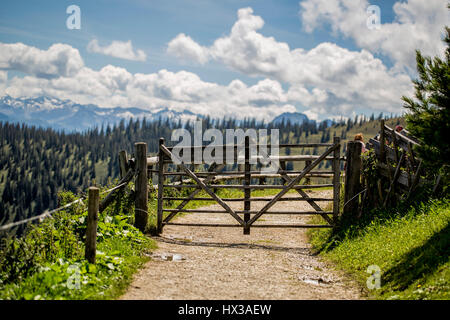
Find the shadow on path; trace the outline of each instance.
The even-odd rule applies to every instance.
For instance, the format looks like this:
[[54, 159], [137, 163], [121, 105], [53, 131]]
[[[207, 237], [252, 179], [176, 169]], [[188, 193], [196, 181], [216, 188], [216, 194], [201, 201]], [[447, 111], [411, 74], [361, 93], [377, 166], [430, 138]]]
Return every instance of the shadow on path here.
[[190, 241], [182, 240], [178, 240], [160, 236], [156, 236], [151, 238], [155, 239], [153, 240], [174, 244], [188, 246], [214, 247], [221, 248], [227, 248], [250, 249], [259, 249], [275, 251], [280, 251], [296, 253], [304, 255], [313, 256], [315, 255], [308, 248], [286, 247], [280, 246], [266, 245], [247, 243], [231, 243], [209, 242]]

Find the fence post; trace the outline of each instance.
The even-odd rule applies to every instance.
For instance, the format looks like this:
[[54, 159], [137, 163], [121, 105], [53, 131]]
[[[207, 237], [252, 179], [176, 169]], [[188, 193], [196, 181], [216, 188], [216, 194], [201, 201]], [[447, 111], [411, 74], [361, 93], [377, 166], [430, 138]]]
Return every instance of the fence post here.
[[[248, 187], [251, 183], [251, 176], [250, 169], [251, 171], [250, 159], [250, 155], [249, 136], [245, 136], [245, 155], [244, 172], [245, 170], [244, 177], [244, 184], [247, 188], [244, 189], [244, 210], [245, 212], [249, 212], [251, 208], [251, 201], [250, 199], [251, 195], [251, 191], [249, 187]], [[250, 219], [250, 213], [244, 213], [244, 221], [247, 223]], [[250, 228], [248, 227], [244, 227], [243, 234], [245, 235], [249, 235], [250, 233]]]
[[340, 141], [340, 137], [334, 137], [334, 142], [335, 147], [337, 145], [333, 153], [333, 221], [335, 227], [338, 222], [339, 215], [340, 195], [340, 146], [341, 148]]
[[361, 184], [360, 180], [362, 163], [361, 160], [361, 152], [362, 146], [360, 142], [356, 141], [350, 141], [347, 145], [346, 163], [345, 180], [345, 190], [344, 203], [343, 214], [349, 217], [356, 217], [358, 214], [358, 198], [357, 193], [360, 192]]
[[158, 169], [158, 188], [157, 211], [157, 232], [158, 234], [162, 233], [163, 225], [162, 226], [163, 218], [163, 196], [164, 174], [164, 158], [165, 156], [163, 151], [162, 150], [161, 146], [164, 145], [164, 138], [160, 138], [159, 141], [159, 146]]
[[98, 222], [99, 200], [99, 189], [96, 187], [90, 187], [88, 191], [88, 213], [86, 234], [85, 251], [85, 257], [89, 263], [95, 263], [96, 257], [96, 248], [97, 228]]
[[380, 162], [383, 163], [385, 162], [385, 124], [385, 120], [383, 119], [381, 119], [380, 124], [380, 146]]
[[147, 224], [148, 218], [148, 188], [147, 165], [147, 144], [143, 142], [135, 143], [135, 156], [136, 162], [135, 166], [137, 173], [135, 188], [135, 227], [144, 232]]
[[121, 150], [119, 153], [119, 157], [120, 175], [120, 179], [122, 179], [126, 174], [128, 170], [127, 155], [127, 154], [126, 150]]

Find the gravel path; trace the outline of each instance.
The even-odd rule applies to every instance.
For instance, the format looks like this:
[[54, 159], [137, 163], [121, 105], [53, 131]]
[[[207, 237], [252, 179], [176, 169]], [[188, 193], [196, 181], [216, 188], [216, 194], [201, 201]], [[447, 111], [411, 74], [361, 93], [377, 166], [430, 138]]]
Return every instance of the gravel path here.
[[[321, 260], [318, 256], [312, 255], [306, 236], [306, 229], [282, 228], [251, 228], [251, 235], [243, 235], [242, 228], [233, 228], [166, 226], [161, 237], [154, 237], [158, 244], [158, 249], [152, 253], [152, 258], [136, 276], [128, 290], [120, 299], [244, 299], [248, 300], [271, 299], [278, 300], [289, 299], [361, 299], [361, 292], [355, 284]], [[237, 223], [229, 214], [216, 214], [194, 213], [176, 219], [176, 222], [197, 223]], [[256, 222], [265, 224], [280, 223], [306, 224], [309, 217], [301, 215], [264, 215]], [[305, 201], [278, 202], [272, 210], [305, 210], [313, 210]], [[313, 191], [308, 194], [314, 197], [331, 197], [331, 190]], [[242, 210], [242, 203], [228, 202], [233, 209]], [[265, 202], [252, 202], [252, 209], [260, 209]], [[215, 205], [208, 208], [220, 210], [221, 206]], [[325, 206], [323, 201], [320, 205]]]

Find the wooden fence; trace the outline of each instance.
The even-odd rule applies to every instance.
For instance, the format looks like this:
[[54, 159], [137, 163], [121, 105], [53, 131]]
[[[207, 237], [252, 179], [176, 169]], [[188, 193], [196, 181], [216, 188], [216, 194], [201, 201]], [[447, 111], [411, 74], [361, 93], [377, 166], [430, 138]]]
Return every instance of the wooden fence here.
[[[202, 172], [195, 172], [176, 155], [172, 152], [173, 148], [164, 145], [164, 140], [160, 139], [160, 148], [158, 158], [158, 170], [150, 170], [158, 174], [158, 197], [157, 230], [160, 234], [165, 225], [201, 226], [216, 227], [242, 227], [244, 234], [250, 234], [250, 227], [264, 228], [287, 227], [301, 228], [310, 227], [332, 227], [336, 225], [339, 214], [340, 166], [340, 140], [337, 136], [332, 144], [301, 144], [277, 145], [280, 149], [284, 148], [327, 147], [326, 151], [320, 155], [298, 155], [270, 157], [271, 160], [277, 160], [280, 165], [275, 173], [266, 173], [262, 170], [256, 170], [263, 160], [267, 160], [270, 155], [264, 154], [257, 156], [250, 153], [251, 147], [262, 154], [262, 150], [257, 143], [250, 143], [250, 138], [246, 135], [243, 147], [245, 151], [243, 156], [239, 156], [237, 150], [241, 146], [213, 146], [222, 150], [222, 158], [220, 162], [209, 165], [209, 170]], [[319, 214], [328, 223], [324, 225], [289, 224], [254, 224], [264, 214]], [[193, 212], [230, 214], [237, 222], [236, 224], [215, 224], [201, 223], [197, 224], [175, 223], [170, 221], [180, 212]], [[306, 201], [312, 206], [313, 211], [269, 211], [269, 209], [279, 201]], [[216, 201], [224, 210], [201, 209], [191, 210], [184, 208], [188, 203], [195, 200], [210, 201]], [[303, 190], [323, 187], [333, 187], [333, 198], [312, 198]], [[225, 188], [244, 190], [244, 198], [220, 198], [215, 191]], [[333, 179], [331, 184], [299, 185], [300, 180], [307, 177], [325, 177]], [[163, 191], [170, 188], [180, 189], [184, 188], [195, 189], [186, 197], [165, 197]], [[251, 190], [280, 189], [279, 193], [272, 198], [261, 197], [257, 198], [251, 197]], [[332, 172], [317, 172], [312, 171], [321, 161], [332, 161]], [[302, 161], [307, 163], [302, 171], [286, 170], [286, 162]], [[188, 184], [176, 182], [172, 183], [165, 182], [169, 176], [188, 176], [194, 183]], [[278, 178], [284, 183], [280, 184], [251, 184], [254, 179]], [[333, 207], [332, 211], [323, 211], [316, 201], [333, 201]], [[226, 203], [230, 201], [239, 201], [244, 203], [244, 209], [239, 211], [234, 210]], [[251, 210], [251, 203], [256, 201], [263, 201], [267, 202], [261, 210]], [[182, 201], [176, 208], [165, 208], [164, 201]], [[147, 211], [146, 203], [136, 203], [139, 214]], [[182, 171], [170, 172], [166, 170], [168, 163], [179, 167]], [[231, 170], [223, 171], [226, 166], [241, 163], [237, 171]], [[235, 180], [243, 182], [240, 184], [217, 184], [218, 181]], [[282, 197], [291, 190], [295, 190], [301, 197]], [[193, 157], [196, 147], [204, 150], [205, 146], [193, 147], [184, 147]], [[200, 191], [204, 191], [209, 197], [195, 197]], [[142, 162], [140, 172], [147, 180], [146, 173]], [[155, 165], [155, 159], [148, 159], [147, 165]], [[233, 156], [227, 157], [227, 152], [233, 152]], [[224, 163], [231, 158], [232, 162]], [[169, 213], [165, 218], [164, 213]]]
[[427, 181], [422, 176], [422, 160], [418, 158], [414, 151], [414, 146], [418, 145], [419, 141], [408, 133], [405, 129], [398, 131], [386, 125], [384, 120], [380, 120], [380, 133], [375, 137], [370, 139], [366, 145], [368, 150], [373, 150], [377, 159], [376, 168], [380, 178], [376, 181], [366, 181], [362, 174], [362, 167], [361, 152], [362, 144], [356, 141], [352, 141], [347, 144], [347, 166], [345, 186], [346, 190], [344, 202], [344, 214], [348, 214], [358, 218], [366, 207], [384, 207], [390, 204], [394, 204], [402, 197], [408, 197], [412, 194], [416, 187]]
[[[244, 234], [250, 234], [250, 227], [265, 228], [313, 228], [334, 227], [338, 226], [340, 215], [340, 182], [342, 161], [347, 161], [345, 176], [345, 199], [354, 199], [359, 193], [360, 152], [350, 152], [358, 145], [348, 144], [347, 157], [340, 157], [341, 143], [339, 137], [335, 137], [332, 143], [280, 144], [278, 148], [327, 148], [321, 155], [288, 155], [275, 157], [264, 154], [259, 145], [250, 141], [248, 135], [245, 139], [243, 157], [238, 155], [237, 150], [242, 146], [234, 145], [232, 149], [234, 154], [232, 163], [212, 163], [206, 171], [197, 172], [189, 165], [182, 162], [174, 165], [174, 160], [177, 156], [173, 154], [173, 147], [167, 147], [161, 137], [158, 157], [147, 157], [147, 143], [141, 142], [135, 143], [134, 156], [130, 158], [125, 151], [119, 151], [120, 180], [116, 186], [108, 191], [107, 195], [100, 203], [98, 188], [89, 187], [87, 228], [86, 235], [86, 257], [91, 263], [95, 263], [96, 242], [98, 215], [110, 205], [121, 191], [135, 178], [135, 226], [142, 231], [146, 230], [148, 219], [148, 209], [149, 177], [156, 173], [158, 184], [153, 186], [158, 190], [157, 203], [157, 232], [161, 233], [165, 225], [203, 226], [214, 227], [242, 227]], [[237, 222], [236, 224], [214, 224], [209, 223], [196, 224], [176, 223], [171, 220], [180, 212], [222, 213], [231, 215]], [[264, 214], [320, 215], [327, 223], [314, 225], [306, 224], [254, 224]], [[311, 207], [312, 211], [269, 211], [272, 206], [281, 201], [306, 201]], [[188, 202], [197, 200], [217, 202], [224, 210], [198, 209], [194, 210], [184, 209]], [[324, 187], [333, 187], [332, 198], [311, 197], [303, 190]], [[215, 191], [226, 188], [245, 190], [243, 198], [220, 198]], [[278, 161], [279, 167], [275, 173], [265, 173], [260, 170], [262, 160], [269, 158]], [[165, 196], [163, 191], [170, 188], [184, 188], [195, 189], [186, 197]], [[251, 196], [251, 190], [280, 189], [279, 193], [272, 198]], [[322, 161], [332, 161], [332, 171], [313, 171]], [[287, 162], [305, 162], [303, 170], [287, 170]], [[324, 211], [316, 202], [328, 201], [333, 203], [331, 211]], [[243, 202], [244, 206], [243, 210], [233, 210], [226, 202]], [[331, 179], [331, 183], [309, 184], [311, 178], [324, 178]], [[266, 203], [261, 210], [251, 210], [251, 203], [265, 201]], [[167, 208], [163, 205], [168, 201], [182, 201], [176, 208]], [[300, 196], [283, 197], [291, 190], [295, 190]], [[254, 147], [263, 155], [253, 156], [249, 150]], [[279, 184], [265, 184], [266, 178], [282, 182]], [[221, 146], [225, 160], [230, 146]], [[240, 181], [240, 184], [219, 184], [230, 180]], [[182, 170], [167, 171], [169, 164]], [[197, 197], [202, 189], [209, 197]], [[205, 146], [193, 146], [191, 151], [197, 148], [204, 150]], [[346, 209], [344, 205], [344, 213], [354, 206], [350, 204]], [[238, 170], [223, 170], [231, 166]], [[251, 160], [256, 160], [257, 164], [251, 164]], [[168, 179], [179, 176], [179, 179]], [[258, 184], [251, 183], [259, 180]]]

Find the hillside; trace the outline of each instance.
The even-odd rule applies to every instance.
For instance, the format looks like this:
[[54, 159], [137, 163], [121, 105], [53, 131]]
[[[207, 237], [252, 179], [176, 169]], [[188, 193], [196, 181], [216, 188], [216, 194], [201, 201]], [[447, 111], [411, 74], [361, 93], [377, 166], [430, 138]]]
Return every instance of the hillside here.
[[[137, 120], [130, 119], [127, 123], [123, 119], [116, 125], [86, 131], [82, 133], [68, 133], [16, 124], [0, 123], [1, 156], [0, 163], [0, 194], [2, 200], [0, 204], [0, 225], [42, 213], [46, 209], [52, 209], [58, 206], [57, 193], [64, 190], [75, 192], [83, 192], [90, 184], [104, 184], [117, 178], [119, 174], [118, 151], [125, 150], [132, 155], [135, 141], [144, 141], [148, 143], [149, 153], [157, 153], [159, 137], [165, 137], [169, 143], [172, 130], [180, 127], [181, 123], [167, 119], [155, 121]], [[259, 129], [264, 128], [276, 128], [280, 130], [280, 143], [330, 142], [335, 135], [340, 136], [344, 141], [350, 139], [354, 134], [361, 132], [367, 137], [372, 137], [377, 133], [379, 124], [376, 120], [359, 122], [352, 119], [329, 127], [324, 123], [319, 125], [309, 122], [293, 124], [288, 123], [277, 125], [260, 123], [250, 120], [239, 121], [231, 119], [218, 122], [205, 117], [203, 128], [209, 128], [213, 126], [221, 130], [238, 127]], [[286, 152], [312, 153], [317, 154], [318, 150], [291, 150]], [[398, 119], [388, 119], [387, 124], [392, 126], [404, 120]], [[319, 169], [329, 168], [330, 162], [320, 164]], [[191, 131], [193, 127], [187, 122], [185, 128]], [[346, 143], [341, 147], [344, 153]], [[22, 232], [20, 228], [14, 231]]]

